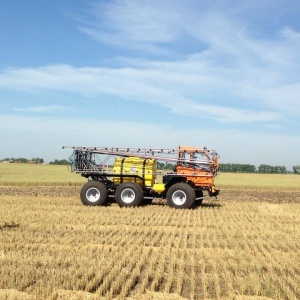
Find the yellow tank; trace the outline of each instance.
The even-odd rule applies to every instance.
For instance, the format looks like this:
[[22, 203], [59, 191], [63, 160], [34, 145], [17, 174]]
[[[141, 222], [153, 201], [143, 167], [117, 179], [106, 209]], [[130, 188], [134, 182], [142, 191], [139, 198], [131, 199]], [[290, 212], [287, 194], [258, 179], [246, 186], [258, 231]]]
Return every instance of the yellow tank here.
[[113, 170], [114, 174], [131, 175], [136, 175], [142, 178], [128, 177], [113, 177], [114, 184], [119, 184], [125, 182], [135, 182], [143, 186], [143, 179], [146, 186], [153, 186], [155, 179], [156, 164], [156, 160], [152, 159], [146, 159], [138, 157], [117, 157], [114, 163]]

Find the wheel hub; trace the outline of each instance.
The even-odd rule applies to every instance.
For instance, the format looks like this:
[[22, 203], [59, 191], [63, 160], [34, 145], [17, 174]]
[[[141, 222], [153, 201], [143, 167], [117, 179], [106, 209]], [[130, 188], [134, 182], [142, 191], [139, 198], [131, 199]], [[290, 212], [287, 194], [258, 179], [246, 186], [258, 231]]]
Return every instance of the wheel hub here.
[[172, 196], [172, 198], [173, 202], [177, 205], [183, 205], [186, 201], [187, 197], [185, 193], [183, 191], [179, 190], [179, 191], [174, 192]]
[[135, 193], [132, 189], [126, 188], [128, 189], [124, 189], [121, 194], [121, 197], [123, 201], [124, 202], [128, 204], [133, 202], [135, 199]]
[[100, 191], [97, 189], [95, 188], [91, 188], [87, 190], [86, 194], [86, 198], [91, 202], [95, 202], [99, 200], [100, 198]]

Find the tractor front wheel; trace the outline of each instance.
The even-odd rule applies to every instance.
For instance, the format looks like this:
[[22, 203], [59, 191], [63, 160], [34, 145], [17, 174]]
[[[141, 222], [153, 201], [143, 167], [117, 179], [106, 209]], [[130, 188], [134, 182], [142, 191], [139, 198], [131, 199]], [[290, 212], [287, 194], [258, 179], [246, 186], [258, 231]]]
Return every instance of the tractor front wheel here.
[[195, 202], [196, 196], [194, 189], [188, 184], [187, 183], [179, 182], [181, 183], [177, 183], [170, 187], [168, 191], [166, 196], [169, 206], [176, 208], [189, 208], [193, 206]]

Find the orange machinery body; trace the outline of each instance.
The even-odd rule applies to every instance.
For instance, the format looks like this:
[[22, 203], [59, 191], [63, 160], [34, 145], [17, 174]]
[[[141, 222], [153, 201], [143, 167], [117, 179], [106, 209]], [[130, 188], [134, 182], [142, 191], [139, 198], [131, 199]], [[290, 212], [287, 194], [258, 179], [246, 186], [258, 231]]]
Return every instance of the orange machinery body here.
[[[216, 174], [219, 165], [218, 158], [217, 154], [213, 154], [210, 158], [207, 154], [207, 150], [194, 147], [179, 146], [178, 162], [175, 168], [175, 172], [179, 175], [189, 175], [191, 176], [186, 176], [187, 180], [191, 181], [195, 186], [210, 187], [214, 185], [214, 178]], [[200, 161], [200, 164], [198, 156], [203, 157], [203, 165]]]
[[200, 169], [198, 170], [196, 170], [191, 167], [177, 166], [176, 169], [176, 173], [182, 175], [189, 175], [191, 176], [186, 176], [187, 180], [193, 182], [195, 186], [199, 186], [208, 187], [213, 185], [214, 183], [214, 179], [213, 175], [209, 172], [204, 171]]

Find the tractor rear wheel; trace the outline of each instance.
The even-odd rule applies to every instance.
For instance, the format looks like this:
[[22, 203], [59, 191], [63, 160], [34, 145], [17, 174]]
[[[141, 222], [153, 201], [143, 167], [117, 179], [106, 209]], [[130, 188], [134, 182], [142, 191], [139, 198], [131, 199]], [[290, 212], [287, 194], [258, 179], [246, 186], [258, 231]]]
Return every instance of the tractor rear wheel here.
[[119, 206], [122, 207], [132, 207], [137, 206], [141, 204], [143, 199], [143, 191], [141, 187], [141, 186], [136, 183], [132, 182], [127, 182], [120, 184], [117, 188], [115, 194], [115, 199]]
[[80, 195], [81, 200], [84, 205], [94, 206], [101, 205], [105, 204], [107, 197], [108, 192], [106, 187], [102, 182], [96, 181], [89, 181], [83, 186], [81, 190]]
[[194, 189], [188, 184], [187, 183], [179, 182], [181, 183], [177, 183], [170, 187], [168, 191], [166, 196], [169, 206], [176, 208], [189, 208], [193, 206], [195, 202], [196, 196]]

